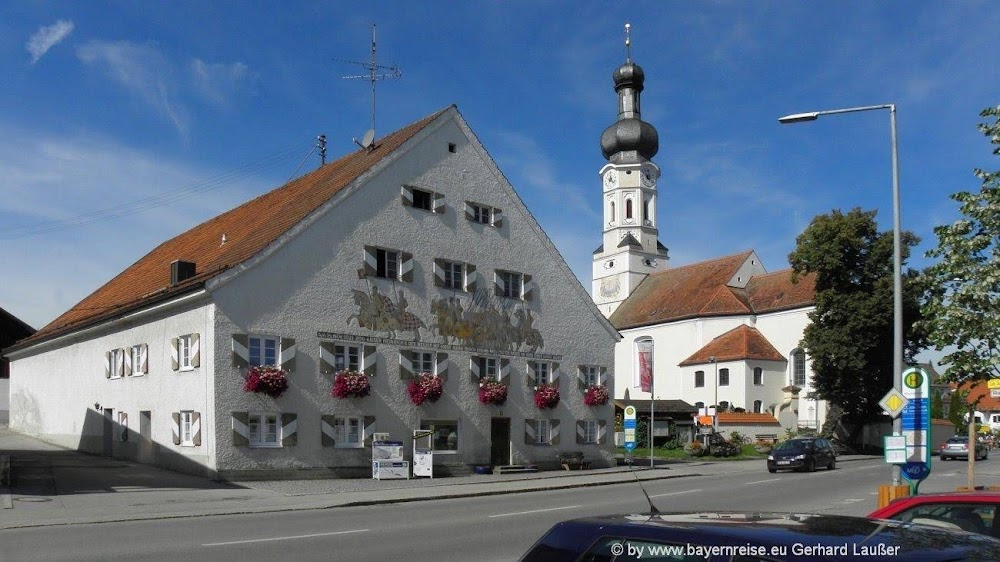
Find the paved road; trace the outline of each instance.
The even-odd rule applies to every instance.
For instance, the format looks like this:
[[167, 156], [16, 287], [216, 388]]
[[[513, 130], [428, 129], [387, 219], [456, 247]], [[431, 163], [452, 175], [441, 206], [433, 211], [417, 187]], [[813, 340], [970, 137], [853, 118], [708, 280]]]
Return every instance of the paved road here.
[[[567, 518], [606, 513], [643, 511], [648, 507], [641, 490], [635, 483], [514, 494], [319, 510], [22, 529], [0, 531], [0, 539], [13, 560], [101, 560], [124, 558], [141, 560], [194, 559], [233, 560], [281, 559], [294, 560], [394, 560], [420, 561], [515, 560], [531, 543], [555, 522]], [[643, 484], [660, 510], [742, 509], [819, 512], [864, 515], [876, 507], [875, 486], [888, 472], [884, 464], [874, 459], [842, 464], [833, 472], [768, 474], [759, 463], [744, 463], [724, 475], [698, 476], [648, 481]]]

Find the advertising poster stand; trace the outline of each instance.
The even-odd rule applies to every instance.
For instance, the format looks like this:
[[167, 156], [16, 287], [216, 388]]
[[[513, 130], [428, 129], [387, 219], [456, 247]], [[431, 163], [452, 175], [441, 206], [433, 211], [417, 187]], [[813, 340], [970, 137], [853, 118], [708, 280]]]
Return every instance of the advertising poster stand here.
[[424, 476], [433, 478], [433, 432], [426, 430], [413, 430], [413, 473], [414, 477], [420, 477]]
[[390, 441], [388, 433], [377, 433], [373, 435], [372, 456], [372, 477], [377, 480], [390, 479], [410, 479], [410, 463], [404, 460], [403, 451], [403, 443], [399, 441]]

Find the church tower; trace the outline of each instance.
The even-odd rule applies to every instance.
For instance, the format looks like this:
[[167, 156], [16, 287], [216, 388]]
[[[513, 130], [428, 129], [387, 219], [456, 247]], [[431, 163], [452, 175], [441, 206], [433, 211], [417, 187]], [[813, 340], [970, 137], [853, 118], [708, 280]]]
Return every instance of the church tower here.
[[641, 67], [631, 61], [630, 25], [626, 24], [626, 61], [613, 72], [614, 89], [618, 98], [618, 118], [601, 135], [601, 149], [608, 163], [601, 168], [603, 215], [603, 244], [594, 252], [592, 296], [596, 304], [606, 316], [610, 316], [648, 274], [667, 268], [668, 249], [659, 243], [656, 216], [657, 182], [661, 171], [651, 159], [658, 152], [658, 134], [655, 128], [640, 118], [640, 94], [643, 89], [644, 73]]

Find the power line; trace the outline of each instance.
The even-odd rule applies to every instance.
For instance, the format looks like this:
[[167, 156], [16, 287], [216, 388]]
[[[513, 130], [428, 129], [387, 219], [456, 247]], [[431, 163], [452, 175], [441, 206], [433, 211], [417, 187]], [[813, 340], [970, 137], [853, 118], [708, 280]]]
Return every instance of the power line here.
[[[91, 211], [67, 218], [40, 221], [27, 226], [0, 228], [0, 239], [14, 239], [70, 229], [145, 211], [196, 195], [221, 188], [251, 176], [274, 168], [292, 159], [300, 153], [300, 148], [287, 150], [238, 167], [187, 186], [172, 190], [165, 193], [136, 200], [131, 202]], [[312, 147], [305, 158], [312, 154], [316, 147]], [[295, 172], [302, 166], [301, 162]]]

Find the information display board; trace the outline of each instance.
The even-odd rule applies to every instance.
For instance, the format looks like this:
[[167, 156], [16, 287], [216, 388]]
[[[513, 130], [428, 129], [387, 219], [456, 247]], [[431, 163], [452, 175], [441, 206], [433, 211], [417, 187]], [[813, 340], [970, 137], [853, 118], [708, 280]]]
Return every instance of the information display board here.
[[413, 473], [414, 477], [419, 477], [424, 476], [433, 478], [433, 440], [434, 432], [426, 430], [413, 430]]
[[388, 434], [378, 434], [384, 440], [373, 440], [372, 451], [372, 479], [410, 479], [410, 463], [404, 460], [403, 453], [403, 441], [388, 441]]

